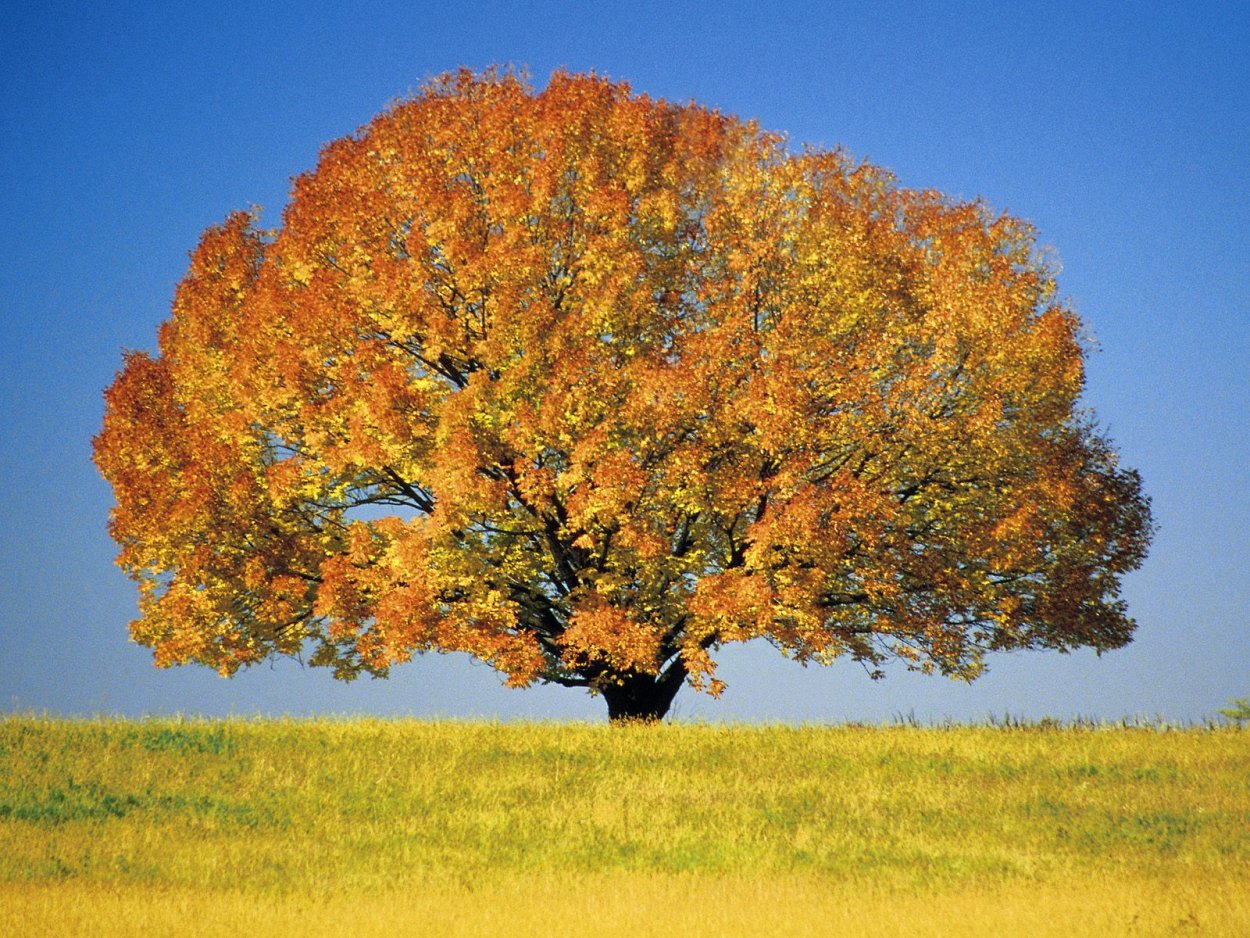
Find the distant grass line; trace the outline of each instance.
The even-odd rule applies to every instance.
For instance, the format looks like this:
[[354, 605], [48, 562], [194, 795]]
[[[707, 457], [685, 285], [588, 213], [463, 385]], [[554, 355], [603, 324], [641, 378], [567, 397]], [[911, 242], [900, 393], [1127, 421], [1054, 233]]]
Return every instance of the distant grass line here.
[[[489, 934], [506, 920], [510, 933], [538, 935], [582, 906], [599, 908], [617, 924], [599, 934], [672, 934], [672, 929], [624, 928], [646, 909], [706, 930], [748, 934], [989, 934], [1029, 918], [1033, 934], [1094, 933], [1081, 924], [1103, 921], [1102, 934], [1250, 933], [1250, 734], [1236, 729], [1027, 725], [919, 727], [610, 726], [358, 720], [61, 720], [12, 716], [0, 720], [0, 934], [134, 934], [181, 916], [184, 926], [163, 933], [216, 934], [212, 908], [258, 935], [286, 933], [313, 906], [319, 922], [351, 922], [355, 933]], [[962, 931], [940, 911], [966, 910]]]

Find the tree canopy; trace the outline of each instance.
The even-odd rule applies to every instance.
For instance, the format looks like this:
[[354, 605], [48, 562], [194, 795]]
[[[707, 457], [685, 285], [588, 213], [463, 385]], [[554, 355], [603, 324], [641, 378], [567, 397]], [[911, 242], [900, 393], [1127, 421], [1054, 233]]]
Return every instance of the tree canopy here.
[[551, 681], [603, 694], [612, 717], [662, 717], [682, 683], [719, 694], [713, 652], [723, 644], [763, 638], [801, 662], [850, 657], [876, 673], [888, 659], [970, 680], [991, 650], [1119, 646], [1132, 637], [1119, 580], [1142, 562], [1152, 530], [1147, 499], [1079, 402], [1084, 377], [1081, 330], [1027, 224], [979, 204], [899, 187], [887, 172], [834, 151], [792, 151], [781, 138], [705, 107], [654, 100], [600, 77], [557, 73], [540, 92], [509, 71], [459, 72], [438, 79], [323, 151], [316, 169], [297, 178], [277, 231], [240, 212], [202, 235], [152, 354], [131, 352], [110, 389], [94, 455], [117, 498], [110, 528], [141, 597], [132, 638], [154, 649], [157, 665], [202, 662], [226, 674], [275, 654], [304, 655], [343, 678], [379, 674], [425, 650], [464, 651], [494, 665], [512, 686]]

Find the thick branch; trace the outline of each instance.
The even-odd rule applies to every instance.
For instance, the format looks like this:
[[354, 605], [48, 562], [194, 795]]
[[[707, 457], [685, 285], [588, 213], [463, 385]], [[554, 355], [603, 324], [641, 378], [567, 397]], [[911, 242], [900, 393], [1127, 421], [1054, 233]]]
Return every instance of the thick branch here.
[[419, 509], [429, 514], [434, 511], [434, 500], [432, 495], [419, 490], [412, 484], [404, 480], [391, 466], [383, 466], [382, 471]]

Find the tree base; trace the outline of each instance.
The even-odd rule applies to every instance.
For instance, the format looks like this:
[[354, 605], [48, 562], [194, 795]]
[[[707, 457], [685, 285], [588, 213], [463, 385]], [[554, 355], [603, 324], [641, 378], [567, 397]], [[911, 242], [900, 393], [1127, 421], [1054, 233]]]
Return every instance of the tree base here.
[[600, 688], [608, 706], [609, 722], [614, 725], [634, 723], [656, 723], [663, 719], [668, 712], [674, 699], [686, 676], [686, 671], [679, 658], [660, 675], [633, 672], [615, 676], [615, 680], [606, 683]]

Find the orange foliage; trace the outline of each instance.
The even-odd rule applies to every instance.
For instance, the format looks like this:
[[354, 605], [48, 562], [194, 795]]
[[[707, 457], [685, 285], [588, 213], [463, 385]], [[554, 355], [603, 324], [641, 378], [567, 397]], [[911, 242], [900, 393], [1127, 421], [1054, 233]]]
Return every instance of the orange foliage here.
[[[802, 661], [849, 655], [875, 669], [889, 657], [964, 678], [977, 674], [987, 649], [1117, 647], [1131, 638], [1118, 580], [1142, 561], [1152, 527], [1139, 481], [1077, 410], [1084, 370], [1077, 317], [1061, 303], [1027, 225], [977, 204], [899, 188], [885, 172], [834, 152], [789, 153], [781, 139], [702, 107], [658, 102], [598, 77], [558, 73], [540, 93], [509, 72], [447, 75], [324, 151], [317, 169], [298, 178], [279, 230], [267, 235], [244, 213], [205, 233], [160, 334], [159, 355], [131, 354], [110, 390], [95, 459], [117, 495], [111, 530], [142, 593], [133, 638], [154, 648], [159, 665], [200, 661], [227, 673], [271, 655], [304, 651], [343, 677], [379, 673], [425, 649], [468, 651], [499, 668], [513, 685], [550, 680], [618, 695], [690, 684], [719, 692], [710, 650], [763, 635]], [[652, 716], [668, 707], [668, 699], [616, 704]]]

